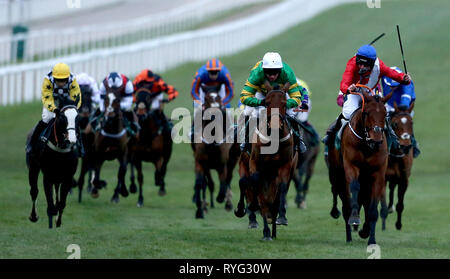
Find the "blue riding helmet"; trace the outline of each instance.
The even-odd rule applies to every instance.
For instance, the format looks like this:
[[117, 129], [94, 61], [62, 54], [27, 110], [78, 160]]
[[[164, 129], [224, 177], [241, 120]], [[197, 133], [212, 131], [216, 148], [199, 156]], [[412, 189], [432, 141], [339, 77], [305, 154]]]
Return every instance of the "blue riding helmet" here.
[[[400, 83], [386, 76], [384, 76], [383, 80], [385, 84], [391, 87], [395, 87], [400, 85]], [[391, 67], [391, 69], [392, 69], [398, 72], [398, 73], [402, 73], [401, 69], [400, 69], [397, 67]]]
[[376, 60], [377, 57], [376, 50], [372, 45], [363, 45], [357, 50], [357, 54], [355, 55], [362, 56], [368, 58], [372, 60]]

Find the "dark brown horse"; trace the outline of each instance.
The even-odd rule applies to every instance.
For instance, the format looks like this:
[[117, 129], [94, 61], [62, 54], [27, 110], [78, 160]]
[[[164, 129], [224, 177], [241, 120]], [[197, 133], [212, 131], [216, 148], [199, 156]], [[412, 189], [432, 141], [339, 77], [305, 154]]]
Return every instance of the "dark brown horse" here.
[[[295, 202], [298, 208], [302, 209], [306, 209], [306, 195], [309, 189], [309, 182], [311, 178], [313, 173], [316, 160], [319, 153], [320, 147], [317, 140], [313, 134], [307, 131], [302, 127], [301, 131], [302, 133], [302, 137], [307, 148], [307, 150], [303, 153], [299, 153], [299, 162], [296, 170], [294, 173], [293, 181], [294, 181], [296, 189], [296, 195]], [[310, 129], [314, 129], [310, 123]]]
[[195, 163], [195, 174], [196, 176], [193, 201], [196, 203], [197, 208], [195, 218], [204, 218], [204, 213], [207, 204], [205, 200], [207, 184], [211, 195], [211, 206], [213, 206], [213, 198], [214, 184], [211, 176], [210, 171], [215, 169], [218, 173], [220, 184], [220, 188], [216, 200], [219, 204], [225, 202], [225, 209], [229, 212], [232, 208], [232, 195], [230, 185], [232, 178], [232, 173], [238, 159], [240, 153], [238, 144], [234, 139], [234, 127], [231, 115], [227, 114], [226, 110], [223, 108], [221, 98], [218, 92], [219, 88], [214, 86], [202, 86], [202, 90], [205, 92], [205, 100], [202, 109], [197, 111], [195, 117], [201, 117], [201, 128], [194, 125], [193, 142], [191, 145], [194, 153]]
[[[167, 169], [167, 165], [171, 156], [173, 144], [170, 131], [164, 131], [163, 128], [157, 125], [156, 117], [160, 117], [163, 112], [163, 104], [166, 100], [161, 103], [159, 109], [151, 110], [151, 105], [154, 99], [158, 94], [154, 94], [145, 88], [141, 88], [136, 93], [136, 99], [137, 109], [136, 114], [139, 120], [139, 124], [141, 128], [137, 142], [129, 145], [130, 150], [131, 174], [131, 185], [134, 185], [134, 176], [133, 167], [136, 167], [138, 174], [139, 194], [137, 206], [142, 208], [144, 200], [142, 190], [143, 182], [144, 178], [142, 170], [142, 162], [152, 162], [155, 167], [155, 185], [160, 187], [158, 194], [162, 196], [166, 195], [165, 184], [165, 177]], [[133, 191], [130, 185], [130, 191]]]
[[125, 184], [125, 178], [128, 154], [128, 136], [124, 124], [122, 112], [120, 109], [120, 94], [111, 92], [105, 96], [104, 103], [105, 110], [104, 115], [100, 120], [101, 129], [95, 133], [95, 138], [94, 173], [94, 178], [92, 183], [94, 187], [91, 192], [92, 197], [97, 198], [99, 194], [98, 190], [102, 187], [100, 177], [100, 169], [105, 160], [113, 160], [117, 159], [119, 161], [118, 182], [111, 201], [116, 203], [119, 202], [119, 193], [124, 197], [128, 197], [128, 191]]
[[393, 211], [394, 190], [398, 184], [398, 200], [395, 210], [397, 213], [397, 220], [395, 225], [398, 230], [401, 230], [402, 226], [401, 220], [404, 207], [404, 198], [409, 182], [413, 160], [413, 155], [411, 137], [413, 134], [413, 121], [410, 114], [414, 106], [414, 102], [407, 110], [399, 110], [395, 103], [394, 104], [395, 110], [390, 119], [390, 122], [393, 129], [399, 140], [399, 148], [395, 150], [390, 150], [388, 162], [388, 167], [386, 173], [386, 183], [389, 182], [389, 205], [386, 206], [386, 196], [384, 195], [382, 200], [380, 213], [382, 220], [382, 228], [385, 229], [385, 221], [387, 217], [387, 213], [392, 213]]
[[[240, 200], [234, 214], [238, 217], [243, 217], [245, 213], [244, 197], [246, 199], [249, 211], [253, 212], [260, 210], [264, 223], [263, 236], [263, 240], [271, 240], [276, 237], [276, 224], [287, 225], [286, 212], [286, 195], [297, 164], [298, 156], [294, 149], [294, 142], [291, 130], [286, 119], [286, 92], [290, 86], [289, 83], [284, 86], [282, 90], [272, 88], [267, 81], [264, 85], [268, 92], [265, 99], [267, 110], [267, 119], [260, 119], [261, 124], [259, 128], [273, 131], [277, 130], [279, 137], [275, 139], [271, 136], [267, 136], [256, 128], [252, 136], [252, 143], [251, 154], [245, 153], [241, 154], [239, 165], [239, 173], [241, 177], [239, 182], [240, 188]], [[276, 147], [273, 153], [266, 149], [269, 144], [275, 144]], [[272, 234], [268, 225], [270, 222], [272, 225]]]
[[[357, 228], [360, 223], [359, 211], [364, 205], [365, 217], [365, 223], [359, 233], [360, 237], [365, 238], [369, 237], [368, 244], [376, 244], [375, 237], [375, 228], [378, 217], [378, 204], [385, 192], [385, 176], [388, 159], [387, 145], [383, 127], [386, 115], [386, 110], [384, 104], [391, 97], [392, 93], [382, 98], [361, 90], [362, 93], [358, 93], [362, 99], [362, 107], [358, 108], [352, 115], [348, 125], [342, 128], [341, 147], [338, 151], [334, 144], [335, 138], [330, 139], [328, 149], [328, 155], [329, 177], [334, 197], [333, 211], [336, 211], [336, 194], [341, 198], [343, 215], [345, 221], [347, 242], [352, 241], [351, 230], [351, 225]], [[362, 84], [357, 87], [364, 87]]]
[[[31, 214], [29, 218], [31, 222], [36, 222], [38, 218], [36, 211], [36, 201], [38, 194], [38, 177], [41, 170], [43, 174], [43, 181], [47, 204], [47, 213], [49, 221], [49, 228], [53, 228], [53, 216], [59, 215], [56, 221], [56, 226], [60, 227], [62, 223], [62, 215], [66, 205], [66, 198], [72, 186], [72, 180], [77, 168], [78, 158], [78, 152], [76, 148], [77, 137], [75, 132], [78, 130], [76, 118], [78, 114], [76, 105], [78, 101], [75, 102], [62, 96], [59, 100], [58, 108], [55, 112], [56, 116], [48, 125], [49, 136], [46, 144], [39, 142], [40, 146], [35, 146], [34, 149], [41, 151], [39, 153], [33, 152], [26, 153], [26, 160], [29, 172], [30, 194], [33, 202]], [[55, 191], [56, 202], [54, 202], [53, 193], [53, 187]], [[30, 140], [31, 132], [28, 137], [28, 141]]]

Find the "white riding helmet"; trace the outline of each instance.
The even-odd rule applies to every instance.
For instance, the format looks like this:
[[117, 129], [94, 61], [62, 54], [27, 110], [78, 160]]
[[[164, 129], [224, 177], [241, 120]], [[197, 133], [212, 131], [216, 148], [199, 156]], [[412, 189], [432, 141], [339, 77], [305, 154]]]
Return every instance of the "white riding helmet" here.
[[283, 68], [283, 65], [281, 57], [279, 53], [275, 52], [267, 52], [264, 56], [262, 62], [263, 60], [262, 68], [265, 69], [279, 69]]

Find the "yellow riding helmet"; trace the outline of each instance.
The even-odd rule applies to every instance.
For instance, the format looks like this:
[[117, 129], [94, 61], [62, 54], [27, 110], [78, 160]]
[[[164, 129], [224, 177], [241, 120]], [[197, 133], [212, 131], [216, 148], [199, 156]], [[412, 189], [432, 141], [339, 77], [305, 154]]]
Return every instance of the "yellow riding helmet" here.
[[53, 77], [57, 79], [64, 79], [69, 78], [70, 74], [70, 69], [68, 65], [64, 63], [58, 63], [53, 67], [52, 72]]

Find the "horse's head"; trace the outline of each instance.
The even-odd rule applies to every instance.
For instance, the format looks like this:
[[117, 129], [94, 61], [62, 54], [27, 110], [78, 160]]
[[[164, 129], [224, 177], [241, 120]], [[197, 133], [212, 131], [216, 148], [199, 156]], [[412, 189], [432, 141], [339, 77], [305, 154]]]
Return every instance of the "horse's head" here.
[[215, 108], [221, 109], [222, 107], [222, 100], [219, 94], [220, 86], [208, 86], [202, 85], [201, 87], [204, 93], [205, 93], [204, 102], [204, 109]]
[[412, 146], [411, 138], [413, 133], [413, 121], [411, 116], [411, 112], [414, 106], [413, 102], [410, 107], [406, 110], [402, 110], [398, 108], [396, 103], [394, 103], [395, 110], [391, 116], [391, 125], [393, 129], [399, 140], [400, 148], [404, 154], [407, 154]]
[[119, 115], [120, 109], [120, 95], [117, 93], [112, 92], [108, 92], [105, 97], [104, 101], [105, 115], [106, 118], [113, 118]]
[[[273, 123], [278, 124], [278, 127], [270, 127], [273, 128], [277, 128], [282, 129], [284, 120], [286, 113], [286, 101], [287, 103], [286, 93], [291, 85], [288, 83], [285, 84], [281, 90], [278, 86], [272, 87], [266, 79], [265, 85], [266, 90], [267, 88], [267, 94], [265, 100], [266, 105], [267, 109], [267, 118], [269, 125], [271, 125], [272, 117], [274, 117], [275, 122]], [[272, 112], [272, 108], [278, 110], [278, 113]]]
[[146, 116], [149, 111], [150, 110], [153, 97], [154, 97], [149, 89], [145, 88], [141, 88], [136, 91], [136, 99], [137, 109], [136, 113], [139, 118]]
[[92, 98], [93, 92], [91, 86], [87, 85], [80, 85], [80, 89], [83, 101], [80, 110], [80, 116], [83, 117], [89, 117], [90, 114], [92, 109]]
[[78, 97], [76, 101], [74, 101], [68, 98], [60, 98], [59, 103], [59, 107], [55, 111], [56, 116], [54, 130], [55, 136], [57, 141], [60, 146], [63, 146], [69, 144], [75, 144], [77, 140], [76, 131], [78, 124], [78, 112], [76, 104], [78, 103]]
[[365, 104], [363, 105], [362, 112], [362, 116], [365, 134], [365, 138], [367, 143], [371, 149], [376, 149], [383, 143], [384, 135], [384, 130], [386, 114], [386, 109], [384, 105], [389, 99], [392, 95], [392, 93], [384, 97], [380, 97], [380, 96], [372, 93], [374, 92], [370, 90], [372, 94], [370, 94], [366, 91], [362, 90], [363, 99]]

